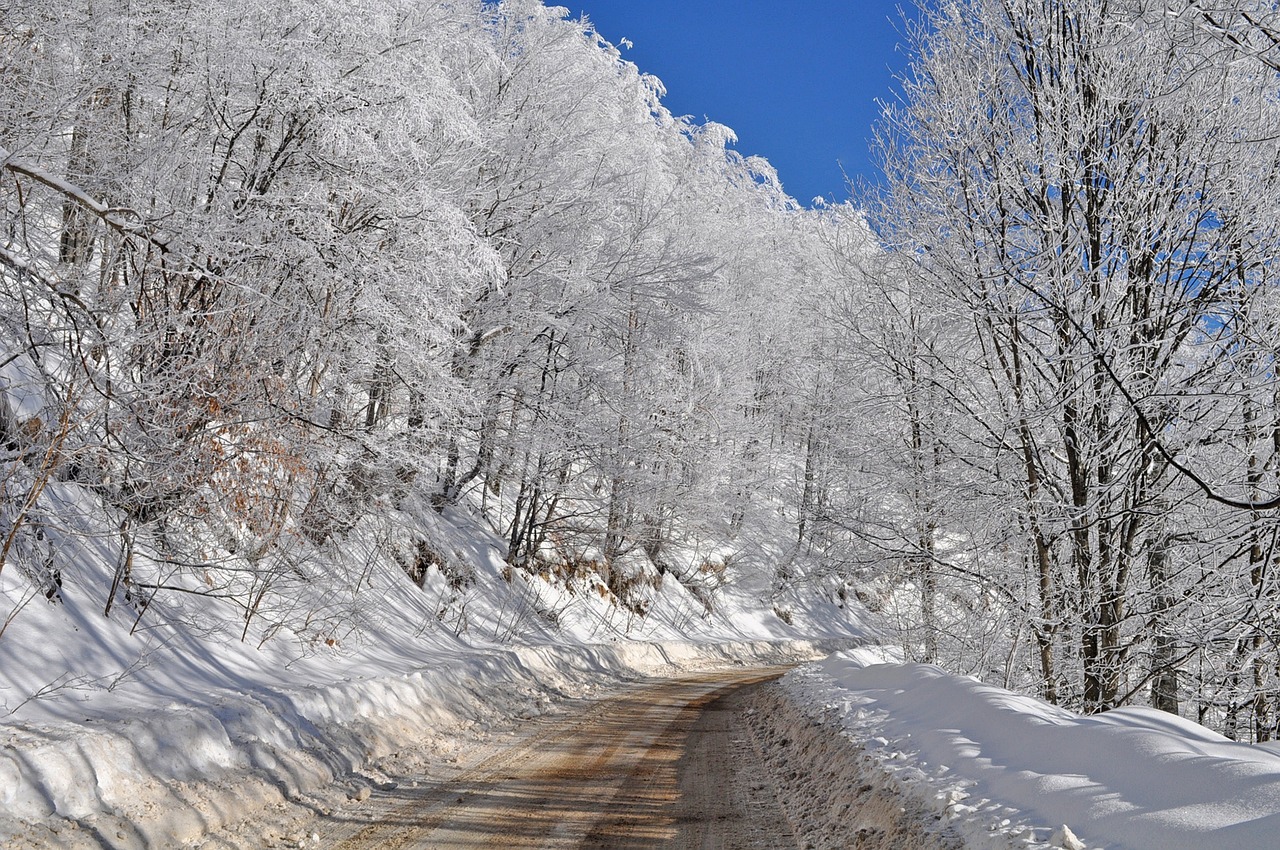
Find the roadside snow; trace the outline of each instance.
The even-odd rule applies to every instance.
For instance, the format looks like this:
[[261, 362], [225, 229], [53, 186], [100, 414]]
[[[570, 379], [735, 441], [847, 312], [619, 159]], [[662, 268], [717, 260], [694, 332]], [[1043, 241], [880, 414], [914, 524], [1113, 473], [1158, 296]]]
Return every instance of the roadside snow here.
[[844, 652], [789, 674], [782, 683], [807, 715], [841, 731], [902, 797], [927, 805], [972, 848], [987, 850], [1048, 846], [1079, 850], [1102, 847], [1112, 850], [1262, 850], [1275, 847], [1280, 828], [1280, 754], [1266, 747], [1234, 742], [1184, 719], [1151, 709], [1126, 708], [1086, 717], [965, 677], [952, 676], [930, 665], [889, 663], [883, 650], [863, 649]]
[[226, 829], [251, 830], [258, 811], [301, 801], [336, 784], [356, 799], [378, 773], [378, 764], [413, 749], [449, 750], [456, 735], [484, 736], [487, 729], [548, 712], [562, 697], [587, 695], [637, 677], [738, 665], [751, 660], [810, 660], [822, 653], [812, 642], [716, 644], [620, 642], [606, 645], [521, 647], [439, 653], [414, 672], [333, 681], [322, 686], [193, 695], [199, 703], [174, 703], [139, 714], [88, 719], [79, 723], [13, 724], [6, 728], [6, 745], [0, 756], [0, 845], [6, 848], [169, 847], [197, 844], [206, 834]]
[[[39, 518], [39, 547], [0, 574], [0, 846], [5, 848], [174, 847], [196, 844], [221, 829], [255, 830], [262, 811], [311, 805], [318, 796], [359, 792], [379, 768], [409, 751], [447, 753], [457, 736], [476, 741], [492, 729], [548, 712], [559, 700], [617, 687], [626, 679], [758, 662], [811, 660], [824, 647], [850, 646], [872, 632], [861, 610], [818, 588], [779, 590], [764, 586], [749, 558], [694, 550], [673, 554], [668, 574], [646, 584], [645, 615], [621, 603], [591, 574], [566, 578], [510, 569], [501, 555], [502, 543], [465, 511], [393, 514], [380, 526], [352, 530], [349, 550], [271, 574], [272, 594], [250, 612], [228, 600], [215, 564], [168, 568], [139, 544], [132, 567], [166, 592], [110, 592], [121, 557], [120, 540], [96, 533], [102, 510], [91, 494], [69, 483], [51, 482], [46, 491], [52, 512]], [[405, 571], [407, 528], [432, 543], [437, 557], [416, 586]], [[0, 373], [0, 396], [20, 385], [12, 369]], [[21, 566], [60, 564], [56, 586], [51, 573]]]
[[965, 847], [959, 834], [937, 814], [931, 801], [910, 795], [910, 786], [902, 783], [866, 750], [840, 735], [822, 714], [814, 715], [792, 699], [783, 687], [776, 684], [755, 690], [744, 724], [757, 752], [761, 754], [764, 770], [801, 845], [810, 850], [961, 850]]

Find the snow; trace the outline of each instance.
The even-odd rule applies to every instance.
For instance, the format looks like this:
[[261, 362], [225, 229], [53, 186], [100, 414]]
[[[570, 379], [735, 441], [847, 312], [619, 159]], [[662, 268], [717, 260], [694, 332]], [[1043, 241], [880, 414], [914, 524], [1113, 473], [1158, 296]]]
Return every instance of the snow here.
[[[434, 519], [430, 534], [452, 566], [431, 569], [418, 589], [389, 554], [363, 562], [359, 595], [338, 605], [323, 584], [299, 590], [328, 625], [305, 631], [242, 625], [206, 597], [178, 594], [145, 607], [119, 599], [110, 619], [101, 615], [117, 553], [110, 542], [74, 533], [77, 514], [93, 507], [73, 486], [54, 483], [49, 494], [60, 506], [60, 525], [48, 525], [48, 542], [70, 568], [56, 604], [35, 593], [23, 570], [0, 571], [0, 594], [14, 611], [0, 644], [0, 844], [7, 848], [176, 847], [240, 829], [246, 847], [263, 837], [257, 814], [292, 805], [309, 811], [336, 794], [358, 799], [386, 764], [434, 765], [424, 753], [447, 754], [521, 718], [540, 717], [567, 699], [611, 691], [638, 677], [767, 661], [808, 660], [877, 635], [863, 613], [828, 602], [822, 593], [770, 589], [757, 554], [693, 550], [683, 553], [649, 595], [645, 617], [621, 608], [587, 578], [574, 581], [508, 570], [495, 544], [459, 513]], [[864, 646], [846, 650], [784, 678], [785, 695], [758, 712], [753, 734], [773, 755], [778, 786], [790, 817], [816, 848], [841, 848], [874, 835], [882, 847], [912, 848], [1173, 850], [1271, 847], [1280, 824], [1280, 750], [1236, 743], [1173, 715], [1132, 707], [1089, 718], [928, 665], [908, 664], [892, 647]]]
[[[69, 566], [58, 602], [47, 601], [19, 568], [0, 571], [0, 594], [13, 612], [0, 643], [0, 840], [4, 848], [171, 847], [240, 829], [247, 847], [263, 837], [257, 814], [346, 794], [357, 800], [386, 764], [427, 768], [435, 762], [420, 753], [448, 753], [522, 718], [540, 717], [566, 699], [612, 691], [633, 678], [768, 661], [811, 659], [877, 636], [864, 614], [827, 601], [822, 592], [770, 589], [759, 553], [691, 550], [680, 555], [647, 597], [646, 616], [621, 608], [587, 578], [568, 580], [508, 570], [495, 544], [461, 513], [424, 521], [451, 566], [431, 569], [418, 589], [389, 554], [363, 561], [358, 596], [339, 603], [322, 582], [296, 591], [326, 625], [292, 631], [254, 623], [248, 631], [207, 597], [179, 594], [158, 598], [148, 607], [119, 599], [110, 619], [101, 614], [117, 554], [110, 542], [74, 532], [78, 516], [93, 505], [72, 486], [54, 482], [49, 494], [61, 508], [46, 540]], [[875, 835], [878, 846], [910, 848], [1174, 850], [1271, 847], [1280, 824], [1280, 749], [1236, 743], [1173, 715], [1132, 707], [1089, 718], [928, 665], [909, 664], [891, 647], [862, 645], [787, 675], [784, 694], [758, 713], [753, 734], [771, 754], [788, 814], [816, 848], [840, 848]]]
[[[596, 589], [507, 569], [496, 541], [464, 513], [401, 518], [427, 530], [450, 564], [448, 573], [433, 566], [417, 588], [390, 552], [377, 548], [307, 574], [308, 583], [289, 586], [292, 628], [272, 625], [264, 613], [244, 631], [243, 613], [206, 595], [168, 592], [144, 604], [118, 596], [109, 618], [102, 615], [118, 556], [118, 541], [80, 532], [97, 509], [92, 496], [65, 482], [51, 482], [47, 496], [58, 508], [58, 523], [46, 523], [47, 541], [64, 565], [60, 597], [49, 601], [25, 571], [12, 564], [0, 573], [0, 596], [9, 619], [0, 640], [0, 845], [6, 848], [177, 847], [229, 829], [249, 829], [245, 846], [262, 846], [254, 819], [260, 813], [339, 792], [357, 794], [382, 763], [411, 751], [448, 751], [493, 729], [552, 711], [562, 700], [614, 690], [635, 678], [767, 661], [810, 660], [867, 632], [858, 612], [824, 601], [820, 593], [777, 596], [796, 612], [790, 625], [776, 616], [753, 581], [731, 567], [719, 578], [713, 612], [672, 574], [654, 589], [647, 617], [620, 609]], [[326, 582], [326, 572], [358, 570], [361, 579]], [[690, 551], [690, 564], [705, 553]]]
[[[608, 645], [524, 646], [423, 651], [395, 666], [372, 657], [330, 673], [328, 681], [306, 686], [293, 676], [286, 686], [190, 693], [190, 701], [147, 707], [139, 700], [73, 723], [12, 723], [2, 728], [6, 745], [0, 759], [0, 838], [5, 846], [76, 847], [89, 833], [118, 832], [138, 839], [111, 846], [172, 846], [197, 840], [208, 831], [230, 827], [247, 812], [302, 797], [369, 771], [372, 765], [410, 746], [440, 745], [455, 735], [545, 713], [559, 700], [615, 686], [635, 677], [738, 664], [761, 658], [802, 660], [821, 653], [812, 642], [718, 644], [620, 642]], [[52, 831], [69, 820], [79, 827]], [[319, 665], [307, 667], [309, 674], [319, 675]]]
[[[468, 580], [432, 569], [419, 590], [390, 558], [367, 563], [361, 621], [328, 643], [309, 633], [241, 634], [209, 613], [210, 599], [178, 596], [143, 612], [124, 602], [110, 619], [101, 615], [113, 561], [111, 549], [50, 528], [50, 546], [83, 547], [62, 560], [76, 565], [57, 605], [35, 596], [21, 570], [0, 571], [0, 596], [21, 607], [0, 642], [0, 741], [0, 846], [18, 848], [182, 846], [240, 829], [246, 847], [263, 836], [257, 814], [292, 805], [309, 811], [336, 794], [358, 799], [387, 763], [433, 765], [423, 753], [447, 754], [515, 721], [546, 714], [565, 699], [603, 693], [637, 677], [776, 660], [806, 660], [875, 636], [872, 626], [814, 593], [773, 594], [758, 583], [761, 570], [739, 566], [703, 574], [713, 613], [689, 589], [695, 566], [728, 553], [688, 552], [682, 581], [665, 576], [644, 618], [620, 611], [595, 589], [504, 569], [495, 547], [459, 516], [445, 517], [432, 532]], [[784, 694], [757, 713], [752, 734], [772, 755], [783, 805], [814, 848], [839, 848], [874, 837], [882, 847], [912, 848], [1173, 850], [1271, 847], [1280, 824], [1280, 750], [1236, 743], [1173, 715], [1132, 707], [1089, 718], [928, 665], [906, 663], [892, 647], [864, 646], [846, 650], [783, 678]], [[84, 500], [55, 486], [68, 524]]]
[[942, 821], [972, 848], [1002, 848], [1041, 846], [1119, 850], [1201, 850], [1210, 846], [1248, 850], [1274, 847], [1280, 823], [1280, 755], [1269, 747], [1235, 742], [1176, 716], [1146, 708], [1124, 708], [1093, 716], [1080, 716], [1038, 700], [947, 673], [931, 665], [897, 663], [881, 649], [865, 648], [838, 654], [790, 674], [783, 682], [805, 713], [851, 740], [903, 797], [934, 806]]

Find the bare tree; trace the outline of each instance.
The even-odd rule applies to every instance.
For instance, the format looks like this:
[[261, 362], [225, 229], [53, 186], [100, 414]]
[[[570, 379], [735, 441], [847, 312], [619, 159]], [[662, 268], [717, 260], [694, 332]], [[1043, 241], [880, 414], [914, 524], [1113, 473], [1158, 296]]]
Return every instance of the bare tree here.
[[[879, 221], [893, 249], [913, 256], [921, 273], [973, 315], [989, 383], [1000, 408], [969, 410], [992, 435], [987, 472], [994, 482], [1020, 481], [1005, 509], [1022, 516], [1024, 563], [1034, 571], [1042, 691], [1094, 711], [1127, 699], [1136, 647], [1167, 608], [1142, 601], [1138, 577], [1168, 554], [1147, 532], [1170, 498], [1188, 498], [1193, 447], [1214, 418], [1203, 402], [1224, 392], [1216, 366], [1235, 342], [1220, 330], [1227, 305], [1250, 301], [1263, 286], [1261, 264], [1275, 235], [1255, 227], [1256, 205], [1270, 202], [1247, 185], [1267, 185], [1266, 150], [1240, 148], [1267, 110], [1265, 80], [1227, 64], [1191, 67], [1183, 50], [1139, 3], [974, 0], [931, 13], [902, 107], [888, 111], [882, 145], [893, 188]], [[1055, 655], [1074, 668], [1066, 693], [1056, 693]]]

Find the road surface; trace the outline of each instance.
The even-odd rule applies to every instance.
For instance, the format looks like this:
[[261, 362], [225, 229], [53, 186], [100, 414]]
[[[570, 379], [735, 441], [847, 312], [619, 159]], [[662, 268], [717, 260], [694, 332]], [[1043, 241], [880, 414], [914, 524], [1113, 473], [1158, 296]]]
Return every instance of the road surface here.
[[467, 769], [446, 784], [401, 783], [326, 818], [316, 831], [321, 846], [349, 850], [463, 850], [470, 847], [515, 850], [697, 848], [781, 850], [798, 846], [765, 766], [741, 717], [749, 709], [753, 690], [785, 671], [774, 669], [732, 672], [644, 685], [569, 713], [534, 721], [531, 733]]

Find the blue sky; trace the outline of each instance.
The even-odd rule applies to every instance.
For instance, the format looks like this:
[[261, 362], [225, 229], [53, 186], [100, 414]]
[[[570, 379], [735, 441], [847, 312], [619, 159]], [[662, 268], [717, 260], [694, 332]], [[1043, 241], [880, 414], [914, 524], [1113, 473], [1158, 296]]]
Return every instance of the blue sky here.
[[674, 114], [710, 119], [734, 128], [739, 139], [736, 149], [745, 155], [763, 155], [775, 166], [788, 193], [807, 205], [815, 195], [842, 200], [849, 196], [840, 165], [853, 178], [876, 179], [867, 146], [878, 110], [875, 101], [891, 98], [907, 57], [896, 45], [903, 40], [899, 4], [914, 14], [913, 0], [557, 0], [575, 17], [585, 12], [605, 38], [616, 44], [626, 37], [634, 44], [623, 56], [662, 80], [669, 92], [664, 101]]

